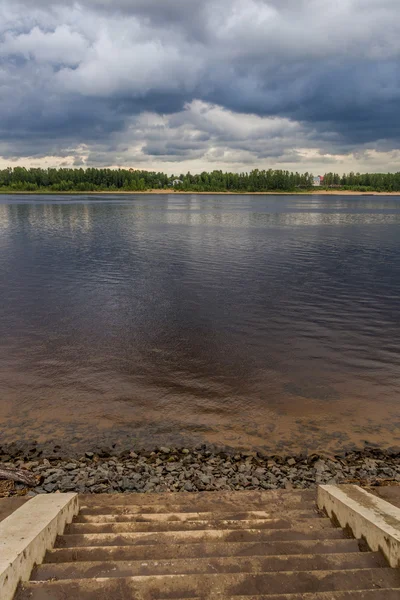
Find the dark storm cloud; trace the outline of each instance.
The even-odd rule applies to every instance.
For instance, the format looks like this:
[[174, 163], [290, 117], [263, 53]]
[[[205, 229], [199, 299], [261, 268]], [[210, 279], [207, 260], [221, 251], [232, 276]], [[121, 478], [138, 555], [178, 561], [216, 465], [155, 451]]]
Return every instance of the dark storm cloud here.
[[[400, 20], [397, 0], [257, 0], [91, 0], [78, 2], [50, 0], [0, 0], [0, 150], [2, 157], [64, 155], [83, 143], [91, 148], [90, 155], [123, 161], [123, 147], [141, 145], [143, 156], [198, 157], [211, 145], [228, 148], [239, 157], [253, 152], [259, 157], [285, 157], [293, 147], [320, 148], [322, 154], [384, 147], [389, 150], [400, 146]], [[249, 131], [243, 126], [238, 134], [228, 117], [233, 112], [243, 124], [248, 113], [268, 119]], [[161, 124], [144, 125], [138, 117], [146, 111], [166, 116]], [[271, 133], [268, 118], [278, 119]], [[211, 104], [220, 107], [217, 121]]]

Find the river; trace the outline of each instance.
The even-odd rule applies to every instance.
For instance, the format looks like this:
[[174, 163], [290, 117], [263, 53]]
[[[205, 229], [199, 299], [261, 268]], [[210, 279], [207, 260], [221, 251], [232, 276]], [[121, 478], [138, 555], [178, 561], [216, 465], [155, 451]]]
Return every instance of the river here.
[[400, 444], [400, 197], [296, 196], [131, 195], [123, 196], [0, 196], [0, 443], [25, 440], [91, 448], [98, 444], [151, 448], [157, 445], [193, 445], [205, 442], [220, 446], [281, 452], [325, 450], [334, 451], [374, 444], [384, 447]]

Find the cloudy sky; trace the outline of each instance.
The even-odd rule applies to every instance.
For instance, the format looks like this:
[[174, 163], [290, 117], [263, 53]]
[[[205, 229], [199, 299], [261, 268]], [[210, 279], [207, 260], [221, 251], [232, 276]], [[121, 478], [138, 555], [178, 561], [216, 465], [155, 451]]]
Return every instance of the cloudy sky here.
[[400, 0], [0, 0], [0, 166], [21, 164], [32, 166], [115, 166], [163, 170], [169, 173], [218, 169], [240, 171], [256, 167], [318, 172], [333, 171], [400, 171]]

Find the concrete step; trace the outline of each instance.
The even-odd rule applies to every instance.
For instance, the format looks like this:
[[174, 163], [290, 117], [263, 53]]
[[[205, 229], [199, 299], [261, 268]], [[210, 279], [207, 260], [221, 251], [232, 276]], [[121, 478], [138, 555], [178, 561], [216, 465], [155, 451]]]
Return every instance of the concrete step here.
[[53, 563], [79, 561], [137, 561], [189, 558], [267, 556], [276, 555], [350, 553], [359, 553], [359, 543], [353, 539], [334, 539], [332, 540], [293, 540], [289, 541], [220, 543], [216, 542], [189, 544], [158, 545], [112, 546], [78, 547], [56, 548], [48, 552], [45, 559], [47, 563]]
[[308, 501], [315, 504], [316, 497], [315, 490], [298, 489], [291, 491], [283, 490], [253, 491], [223, 491], [188, 493], [183, 492], [147, 493], [88, 494], [80, 496], [80, 507], [101, 506], [135, 506], [142, 507], [146, 505], [161, 506], [168, 504], [180, 505], [185, 504], [192, 505], [199, 504], [208, 504], [213, 508], [221, 503], [233, 504], [248, 508], [249, 503], [264, 504], [270, 503], [277, 504], [297, 504]]
[[220, 530], [194, 531], [156, 532], [149, 533], [143, 532], [115, 534], [111, 533], [87, 534], [69, 534], [58, 537], [57, 547], [100, 546], [118, 546], [156, 544], [196, 544], [202, 542], [252, 542], [298, 540], [339, 539], [344, 537], [343, 531], [339, 529], [322, 529], [313, 525], [305, 525], [297, 524], [292, 529], [236, 530], [232, 529]]
[[44, 564], [37, 568], [33, 574], [30, 580], [38, 581], [91, 578], [106, 578], [140, 576], [193, 574], [210, 573], [257, 573], [287, 571], [342, 570], [386, 567], [386, 561], [380, 553], [373, 553], [322, 554], [271, 556], [230, 557], [177, 559], [125, 561], [102, 561]]
[[[117, 523], [134, 521], [139, 522], [182, 521], [180, 522], [193, 521], [221, 520], [222, 519], [240, 521], [240, 520], [267, 519], [276, 518], [277, 513], [269, 511], [227, 512], [220, 511], [217, 507], [213, 512], [155, 513], [147, 513], [138, 512], [119, 514], [101, 514], [95, 515], [80, 513], [74, 520], [75, 523]], [[311, 509], [295, 510], [287, 510], [283, 511], [284, 516], [289, 519], [302, 519], [319, 518], [324, 515], [316, 508]]]
[[[339, 591], [320, 592], [300, 594], [274, 594], [266, 596], [264, 595], [238, 596], [218, 596], [218, 600], [232, 600], [233, 597], [236, 600], [398, 600], [400, 591], [400, 588], [386, 589], [357, 590]], [[190, 600], [202, 600], [204, 599], [191, 597]], [[187, 600], [183, 598], [175, 599], [173, 600]]]
[[287, 511], [292, 510], [316, 510], [316, 501], [289, 501], [280, 503], [278, 502], [253, 502], [244, 500], [240, 502], [214, 502], [214, 503], [202, 501], [181, 503], [170, 502], [166, 499], [164, 503], [156, 504], [148, 504], [140, 506], [125, 504], [119, 504], [111, 505], [101, 504], [81, 505], [81, 515], [115, 515], [138, 514], [188, 513], [197, 512], [215, 512], [216, 510], [221, 513], [236, 512], [243, 512], [244, 508], [248, 511], [266, 511], [274, 513], [283, 514]]
[[226, 512], [261, 511], [273, 512], [281, 514], [288, 510], [314, 510], [316, 506], [316, 497], [314, 491], [300, 490], [293, 492], [282, 490], [273, 490], [269, 492], [207, 492], [197, 493], [129, 494], [114, 494], [88, 495], [80, 497], [81, 515], [115, 515], [141, 513], [154, 514], [161, 513], [214, 512]]
[[43, 582], [30, 582], [25, 584], [18, 600], [64, 600], [68, 598], [83, 600], [105, 600], [111, 598], [120, 598], [126, 600], [136, 600], [141, 597], [156, 599], [167, 598], [192, 598], [251, 596], [262, 596], [266, 598], [274, 594], [300, 594], [322, 592], [334, 592], [338, 590], [372, 590], [376, 588], [400, 589], [400, 574], [397, 569], [373, 568], [342, 571], [297, 571], [254, 574], [239, 574], [225, 573], [196, 575], [192, 574], [176, 576], [172, 575], [120, 578], [81, 579]]
[[275, 529], [291, 529], [300, 526], [314, 530], [327, 529], [331, 529], [332, 525], [330, 519], [326, 518], [314, 519], [298, 519], [294, 521], [280, 518], [274, 518], [270, 519], [232, 520], [165, 521], [145, 522], [141, 523], [135, 522], [105, 523], [74, 523], [66, 527], [65, 534], [105, 533], [152, 532], [194, 531], [217, 530], [252, 530]]

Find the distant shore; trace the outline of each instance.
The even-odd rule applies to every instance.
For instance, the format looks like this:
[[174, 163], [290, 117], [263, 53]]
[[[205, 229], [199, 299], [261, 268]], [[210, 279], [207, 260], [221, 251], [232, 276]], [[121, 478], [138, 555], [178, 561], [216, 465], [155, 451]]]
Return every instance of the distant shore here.
[[94, 195], [261, 195], [310, 196], [308, 195], [339, 196], [400, 196], [400, 192], [380, 192], [376, 191], [366, 192], [346, 190], [335, 190], [317, 189], [309, 191], [273, 191], [253, 192], [217, 191], [213, 192], [199, 191], [187, 191], [163, 189], [153, 189], [144, 191], [132, 191], [120, 190], [110, 191], [106, 190], [98, 191], [46, 191], [42, 190], [38, 191], [6, 191], [0, 190], [0, 195], [60, 195], [71, 196]]

